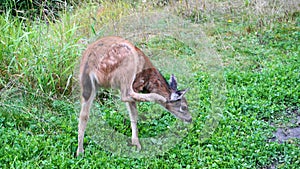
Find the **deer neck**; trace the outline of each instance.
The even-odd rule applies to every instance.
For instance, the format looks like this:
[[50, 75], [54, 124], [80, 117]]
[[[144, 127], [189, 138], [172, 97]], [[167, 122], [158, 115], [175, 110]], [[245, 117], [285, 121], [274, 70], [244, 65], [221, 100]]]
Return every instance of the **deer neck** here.
[[135, 80], [133, 84], [133, 89], [135, 92], [150, 93], [155, 93], [161, 95], [166, 98], [169, 99], [171, 94], [169, 86], [165, 79], [161, 74], [156, 68], [149, 68], [143, 70], [139, 73], [136, 76]]

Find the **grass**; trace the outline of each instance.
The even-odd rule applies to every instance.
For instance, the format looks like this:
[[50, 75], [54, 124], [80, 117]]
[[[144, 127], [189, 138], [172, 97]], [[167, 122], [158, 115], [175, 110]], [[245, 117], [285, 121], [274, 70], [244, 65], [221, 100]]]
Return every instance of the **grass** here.
[[[299, 52], [300, 12], [280, 1], [275, 1], [266, 5], [248, 1], [231, 2], [227, 1], [213, 1], [205, 4], [181, 1], [176, 5], [167, 6], [169, 12], [174, 12], [180, 16], [188, 31], [203, 30], [206, 35], [201, 44], [193, 44], [195, 38], [196, 43], [198, 36], [181, 40], [179, 35], [162, 32], [152, 36], [144, 36], [135, 43], [147, 53], [165, 76], [169, 77], [173, 73], [177, 76], [180, 88], [191, 87], [187, 97], [194, 120], [191, 125], [184, 124], [157, 106], [149, 103], [140, 103], [139, 129], [141, 138], [154, 138], [151, 140], [142, 140], [142, 144], [146, 145], [144, 151], [137, 153], [127, 143], [131, 135], [129, 119], [125, 108], [120, 102], [116, 93], [111, 94], [100, 92], [92, 112], [88, 133], [85, 139], [85, 156], [74, 157], [77, 146], [77, 121], [79, 109], [78, 89], [76, 85], [77, 67], [79, 58], [86, 44], [99, 35], [103, 35], [107, 23], [116, 23], [119, 19], [135, 12], [143, 14], [147, 9], [158, 13], [165, 10], [146, 3], [129, 3], [122, 1], [111, 3], [104, 1], [99, 4], [87, 3], [70, 12], [62, 12], [60, 21], [52, 23], [21, 21], [7, 14], [0, 15], [0, 55], [0, 138], [1, 142], [0, 153], [0, 168], [174, 168], [297, 168], [300, 164], [300, 139], [294, 138], [284, 142], [272, 141], [277, 127], [299, 127], [299, 124], [290, 122], [299, 115], [300, 99], [300, 61]], [[142, 157], [134, 158], [127, 154], [129, 152]], [[214, 60], [216, 55], [223, 60]], [[114, 131], [106, 134], [107, 128]], [[121, 150], [112, 154], [112, 149]], [[203, 8], [201, 13], [195, 8]], [[221, 108], [217, 114], [211, 114]], [[174, 135], [180, 138], [173, 140]], [[183, 31], [178, 27], [178, 33]], [[191, 20], [193, 24], [186, 24]], [[220, 67], [215, 69], [220, 62]], [[278, 8], [274, 8], [276, 2]]]

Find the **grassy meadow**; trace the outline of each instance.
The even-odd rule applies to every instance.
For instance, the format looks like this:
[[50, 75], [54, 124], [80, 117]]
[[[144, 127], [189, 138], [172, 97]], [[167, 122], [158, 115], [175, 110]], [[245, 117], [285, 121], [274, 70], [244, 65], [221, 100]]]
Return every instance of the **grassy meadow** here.
[[[92, 1], [85, 1], [57, 13], [57, 19], [45, 16], [32, 19], [14, 16], [9, 12], [2, 12], [0, 18], [0, 168], [265, 168], [300, 168], [300, 30], [300, 4], [296, 0], [252, 1], [248, 0], [232, 1], [221, 0], [203, 1], [171, 1], [165, 4], [160, 1]], [[139, 134], [143, 148], [140, 153], [127, 143], [131, 135], [130, 122], [126, 109], [121, 102], [117, 91], [100, 90], [94, 104], [84, 142], [85, 154], [76, 158], [78, 114], [80, 110], [78, 78], [78, 66], [81, 55], [88, 43], [106, 35], [118, 35], [130, 40], [147, 54], [167, 80], [174, 73], [181, 89], [189, 87], [190, 91], [186, 96], [193, 119], [192, 124], [185, 124], [153, 103], [139, 103]]]

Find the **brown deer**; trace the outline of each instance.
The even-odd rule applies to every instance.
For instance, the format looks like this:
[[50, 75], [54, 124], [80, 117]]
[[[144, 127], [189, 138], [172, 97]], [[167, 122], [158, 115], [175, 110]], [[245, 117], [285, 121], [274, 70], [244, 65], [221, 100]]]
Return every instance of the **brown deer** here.
[[177, 90], [177, 84], [176, 79], [172, 74], [170, 84], [167, 83], [165, 79], [153, 65], [148, 58], [143, 52], [128, 41], [120, 37], [112, 36], [110, 37], [104, 37], [89, 45], [83, 54], [80, 65], [80, 73], [79, 78], [81, 89], [81, 111], [79, 116], [78, 135], [78, 144], [77, 155], [83, 152], [83, 142], [84, 134], [88, 119], [91, 105], [95, 97], [97, 88], [99, 87], [119, 89], [121, 93], [121, 101], [125, 102], [129, 113], [131, 123], [132, 135], [132, 145], [135, 145], [139, 151], [141, 147], [138, 137], [137, 120], [137, 111], [136, 102], [154, 102], [158, 103], [178, 118], [186, 122], [191, 122], [192, 118], [188, 110], [187, 102], [183, 95], [189, 90]]

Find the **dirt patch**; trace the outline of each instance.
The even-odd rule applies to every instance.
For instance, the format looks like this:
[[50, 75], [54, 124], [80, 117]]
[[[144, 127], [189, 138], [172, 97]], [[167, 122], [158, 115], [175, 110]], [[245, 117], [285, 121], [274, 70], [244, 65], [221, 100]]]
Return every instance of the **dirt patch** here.
[[[273, 133], [274, 137], [268, 140], [271, 142], [275, 142], [276, 141], [280, 143], [289, 142], [294, 139], [300, 139], [300, 113], [298, 108], [293, 110], [288, 110], [289, 112], [288, 114], [293, 116], [293, 117], [290, 122], [286, 126], [280, 127], [278, 127], [276, 131]], [[278, 160], [274, 160], [271, 165], [263, 167], [261, 168], [266, 169], [274, 169], [278, 168], [279, 162]], [[274, 126], [276, 125], [271, 125]]]
[[[300, 139], [300, 116], [298, 110], [294, 112], [297, 116], [290, 121], [290, 125], [288, 126], [277, 128], [276, 132], [274, 132], [274, 137], [269, 141], [279, 141], [277, 142], [282, 143], [288, 140], [293, 139], [295, 138]], [[290, 126], [292, 127], [289, 127]]]
[[275, 137], [274, 141], [277, 140], [281, 143], [290, 139], [296, 138], [300, 139], [300, 127], [297, 127], [293, 128], [278, 128], [276, 132], [274, 133]]

